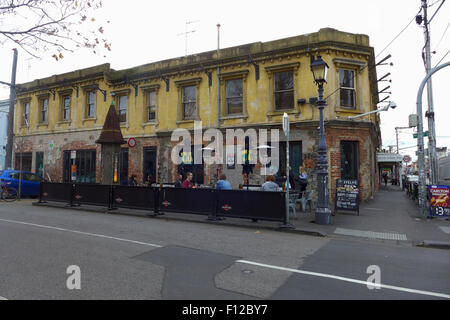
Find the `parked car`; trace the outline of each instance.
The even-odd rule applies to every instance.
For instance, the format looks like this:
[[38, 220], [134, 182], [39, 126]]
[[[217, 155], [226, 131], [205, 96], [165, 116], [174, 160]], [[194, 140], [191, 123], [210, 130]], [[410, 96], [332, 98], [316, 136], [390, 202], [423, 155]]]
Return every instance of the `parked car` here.
[[[22, 171], [21, 184], [21, 196], [39, 196], [40, 188], [40, 183], [46, 180], [31, 172], [26, 171]], [[8, 186], [19, 190], [19, 181], [20, 171], [16, 170], [5, 170], [0, 172], [0, 179], [1, 183], [10, 183]]]

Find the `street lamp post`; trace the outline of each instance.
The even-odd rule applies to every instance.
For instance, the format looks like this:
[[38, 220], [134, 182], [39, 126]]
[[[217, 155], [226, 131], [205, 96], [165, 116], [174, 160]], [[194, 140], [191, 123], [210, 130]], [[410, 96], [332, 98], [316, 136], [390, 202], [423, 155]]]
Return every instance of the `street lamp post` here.
[[316, 60], [313, 55], [311, 58], [311, 70], [313, 74], [314, 80], [318, 86], [318, 93], [319, 95], [317, 105], [320, 112], [320, 130], [318, 150], [319, 157], [318, 166], [317, 164], [318, 172], [317, 174], [318, 178], [318, 204], [315, 218], [315, 222], [319, 224], [330, 224], [330, 220], [331, 212], [329, 208], [328, 172], [327, 148], [325, 139], [324, 128], [323, 111], [326, 102], [323, 97], [323, 91], [324, 93], [323, 85], [326, 81], [326, 77], [328, 69], [328, 64], [323, 60], [319, 52]]

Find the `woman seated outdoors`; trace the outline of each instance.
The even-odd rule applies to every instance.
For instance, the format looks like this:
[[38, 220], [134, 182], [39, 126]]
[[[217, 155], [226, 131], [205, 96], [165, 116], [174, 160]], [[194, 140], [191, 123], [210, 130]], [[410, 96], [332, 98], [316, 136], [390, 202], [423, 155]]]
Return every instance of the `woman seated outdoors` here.
[[262, 185], [261, 190], [264, 191], [279, 191], [280, 189], [280, 188], [276, 182], [275, 184], [275, 177], [272, 175], [268, 175], [266, 178], [266, 182]]

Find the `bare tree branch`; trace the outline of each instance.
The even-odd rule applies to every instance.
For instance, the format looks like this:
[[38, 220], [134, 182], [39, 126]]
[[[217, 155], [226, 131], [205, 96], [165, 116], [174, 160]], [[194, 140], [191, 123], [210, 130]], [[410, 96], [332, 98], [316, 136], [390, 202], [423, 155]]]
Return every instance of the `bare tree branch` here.
[[[39, 56], [42, 51], [48, 52], [53, 57], [63, 57], [61, 51], [72, 52], [75, 48], [82, 47], [89, 48], [94, 52], [99, 43], [98, 38], [104, 31], [103, 27], [95, 18], [95, 12], [102, 7], [102, 0], [0, 0], [0, 43], [13, 42], [17, 44], [28, 53], [34, 57]], [[111, 50], [111, 44], [104, 39], [104, 49]]]

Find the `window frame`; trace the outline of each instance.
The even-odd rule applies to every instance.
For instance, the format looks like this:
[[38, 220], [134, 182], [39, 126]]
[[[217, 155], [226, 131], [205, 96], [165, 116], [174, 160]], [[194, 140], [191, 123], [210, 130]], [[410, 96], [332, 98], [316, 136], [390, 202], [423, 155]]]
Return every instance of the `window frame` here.
[[[335, 95], [335, 104], [336, 112], [347, 112], [362, 113], [363, 111], [361, 109], [363, 105], [362, 82], [362, 77], [361, 72], [365, 67], [367, 63], [363, 61], [356, 60], [347, 58], [334, 58], [333, 63], [335, 67], [335, 87], [338, 88], [338, 94]], [[340, 74], [340, 70], [348, 70], [354, 72], [354, 80], [353, 80], [355, 88], [354, 87], [355, 97], [355, 107], [353, 108], [341, 106], [341, 99]]]
[[[38, 118], [38, 123], [39, 125], [44, 124], [48, 124], [49, 109], [50, 103], [50, 96], [49, 94], [45, 94], [45, 95], [38, 96], [38, 111], [39, 109]], [[45, 118], [44, 120], [42, 116], [44, 111], [44, 105], [45, 100], [47, 102], [46, 107], [45, 114]]]
[[[287, 111], [295, 109], [295, 85], [294, 72], [289, 70], [284, 70], [286, 71], [282, 71], [274, 72], [273, 77], [273, 91], [274, 111], [277, 112], [283, 112], [287, 110]], [[293, 84], [292, 89], [287, 89], [279, 90], [277, 91], [276, 87], [277, 75], [283, 74], [284, 73], [291, 73], [292, 77]], [[291, 107], [283, 108], [278, 108], [276, 103], [277, 101], [276, 96], [277, 98], [277, 94], [282, 93], [286, 93], [288, 92], [292, 92], [292, 105]]]
[[[114, 98], [116, 111], [118, 115], [121, 127], [122, 126], [128, 126], [129, 114], [130, 95], [131, 89], [124, 89], [126, 90], [114, 91], [111, 93], [114, 94]], [[121, 115], [121, 109], [122, 111], [120, 104], [120, 98], [125, 96], [126, 100], [125, 117], [125, 121], [120, 121]]]
[[[178, 92], [178, 106], [177, 119], [177, 123], [188, 122], [192, 122], [196, 120], [200, 120], [200, 91], [200, 85], [202, 78], [195, 78], [191, 79], [176, 81], [175, 82]], [[195, 87], [195, 110], [193, 118], [184, 118], [184, 104], [188, 102], [184, 102], [183, 97], [184, 89], [188, 87]]]
[[[219, 75], [220, 83], [220, 93], [222, 97], [220, 105], [221, 111], [220, 109], [221, 120], [227, 119], [240, 118], [248, 118], [247, 107], [247, 81], [249, 70], [242, 70], [238, 71], [224, 73]], [[227, 85], [228, 81], [232, 81], [234, 80], [242, 80], [242, 112], [238, 113], [229, 113], [228, 105], [227, 90]]]
[[[96, 114], [97, 98], [96, 89], [86, 89], [85, 94], [85, 118], [88, 119], [94, 119], [96, 118]], [[93, 114], [91, 115], [89, 111], [90, 111], [90, 106], [93, 105]], [[93, 94], [93, 103], [90, 102], [90, 95]]]
[[[159, 84], [155, 84], [153, 85], [152, 85], [141, 87], [143, 95], [143, 111], [142, 115], [143, 119], [143, 124], [157, 124], [158, 122], [158, 113], [159, 105], [158, 101], [159, 97], [159, 90], [160, 86]], [[155, 112], [154, 119], [149, 119], [149, 95], [154, 92], [155, 96]]]
[[[269, 90], [268, 111], [269, 121], [271, 116], [276, 115], [281, 115], [285, 112], [290, 113], [300, 113], [300, 108], [297, 102], [299, 94], [299, 82], [298, 71], [300, 67], [300, 62], [295, 62], [293, 63], [284, 64], [280, 65], [276, 65], [265, 67], [265, 71], [267, 72], [269, 81]], [[293, 76], [293, 107], [288, 109], [276, 109], [275, 102], [275, 74], [283, 72], [292, 72]]]
[[[21, 121], [21, 127], [26, 127], [31, 125], [30, 121], [31, 107], [31, 98], [29, 98], [21, 100], [21, 107], [22, 113], [20, 117]], [[28, 126], [25, 120], [26, 118], [28, 122]], [[27, 109], [28, 106], [28, 111]]]
[[[337, 71], [339, 71], [339, 107], [345, 109], [346, 109], [356, 110], [357, 102], [356, 104], [357, 99], [356, 82], [357, 75], [356, 77], [357, 72], [355, 69], [345, 68], [341, 68]], [[341, 82], [342, 78], [341, 79], [342, 74], [340, 73], [343, 71], [348, 71], [353, 73], [353, 80], [352, 78], [353, 83], [353, 87], [346, 87], [342, 86]], [[341, 90], [349, 90], [353, 93], [353, 97], [352, 102], [353, 106], [346, 106], [342, 104], [342, 101]]]
[[[70, 121], [71, 115], [71, 95], [69, 94], [64, 94], [62, 95], [61, 96], [61, 121], [66, 122], [66, 121]], [[66, 107], [66, 100], [68, 100], [68, 104]], [[66, 113], [67, 111], [67, 115]]]

